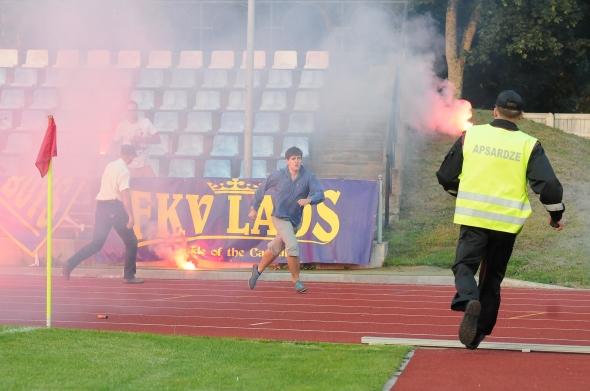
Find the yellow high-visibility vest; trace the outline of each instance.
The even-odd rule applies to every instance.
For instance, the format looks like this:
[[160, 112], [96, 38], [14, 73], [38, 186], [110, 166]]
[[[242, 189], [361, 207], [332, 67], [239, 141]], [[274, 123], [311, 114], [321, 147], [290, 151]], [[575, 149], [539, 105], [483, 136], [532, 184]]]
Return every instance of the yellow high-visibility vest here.
[[464, 136], [463, 153], [463, 163], [455, 209], [454, 222], [458, 224], [484, 228], [511, 233], [518, 233], [532, 212], [527, 193], [527, 186], [526, 172], [529, 158], [536, 143], [537, 139], [520, 131], [511, 131], [489, 125], [480, 125], [469, 128]]

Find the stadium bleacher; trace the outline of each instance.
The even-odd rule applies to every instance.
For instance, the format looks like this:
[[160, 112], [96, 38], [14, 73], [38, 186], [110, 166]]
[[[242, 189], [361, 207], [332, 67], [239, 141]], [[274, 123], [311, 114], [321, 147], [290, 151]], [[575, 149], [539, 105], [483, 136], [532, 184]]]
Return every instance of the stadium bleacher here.
[[[184, 50], [177, 52], [162, 50], [143, 52], [136, 50], [111, 51], [100, 49], [84, 51], [68, 49], [53, 51], [38, 49], [30, 50], [0, 49], [0, 160], [16, 158], [26, 149], [38, 144], [37, 139], [44, 129], [47, 113], [54, 113], [60, 132], [68, 133], [73, 131], [66, 118], [72, 113], [84, 109], [85, 101], [79, 97], [91, 96], [108, 105], [112, 90], [128, 91], [128, 99], [135, 101], [142, 115], [150, 119], [160, 134], [160, 143], [148, 146], [149, 162], [158, 175], [172, 177], [234, 177], [243, 174], [242, 148], [245, 123], [245, 52]], [[313, 133], [317, 131], [317, 113], [321, 106], [320, 98], [326, 73], [329, 69], [329, 53], [320, 51], [299, 52], [287, 50], [268, 52], [256, 50], [254, 54], [254, 71], [253, 178], [265, 177], [271, 170], [282, 166], [282, 155], [288, 146], [297, 145], [302, 149], [306, 158], [310, 156]]]

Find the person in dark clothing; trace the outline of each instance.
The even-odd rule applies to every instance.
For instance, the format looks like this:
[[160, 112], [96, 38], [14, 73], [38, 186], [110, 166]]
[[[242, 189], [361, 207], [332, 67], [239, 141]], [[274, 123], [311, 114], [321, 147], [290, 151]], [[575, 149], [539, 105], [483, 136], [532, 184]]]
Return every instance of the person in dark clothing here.
[[136, 156], [136, 149], [131, 145], [123, 144], [121, 148], [120, 158], [111, 162], [106, 166], [102, 176], [100, 190], [96, 198], [97, 202], [93, 240], [78, 251], [64, 264], [62, 271], [64, 277], [69, 280], [71, 272], [81, 262], [101, 250], [111, 229], [114, 228], [123, 241], [126, 248], [124, 272], [124, 282], [131, 284], [144, 283], [141, 279], [135, 277], [136, 271], [136, 258], [138, 241], [133, 230], [134, 221], [132, 211], [130, 191], [130, 174], [128, 166]]
[[[520, 131], [515, 122], [522, 118], [523, 100], [515, 91], [507, 90], [498, 95], [493, 113], [495, 119], [490, 124], [474, 126], [463, 133], [450, 149], [436, 174], [439, 182], [445, 190], [456, 198], [454, 222], [461, 225], [453, 269], [456, 291], [451, 306], [452, 310], [465, 312], [459, 330], [459, 339], [468, 349], [476, 349], [486, 336], [491, 334], [496, 322], [500, 304], [500, 287], [518, 234], [521, 230], [527, 217], [532, 213], [526, 190], [527, 181], [549, 213], [549, 224], [557, 231], [564, 229], [563, 214], [566, 208], [562, 202], [563, 189], [541, 145], [535, 138]], [[474, 279], [479, 267], [479, 285]]]
[[273, 204], [272, 221], [278, 235], [270, 242], [259, 263], [253, 265], [251, 276], [248, 282], [250, 289], [254, 289], [258, 278], [268, 265], [272, 263], [284, 249], [286, 253], [288, 266], [297, 293], [304, 293], [307, 289], [299, 279], [300, 267], [298, 242], [296, 236], [297, 230], [301, 223], [302, 211], [306, 205], [314, 205], [324, 201], [324, 192], [320, 182], [311, 171], [304, 168], [302, 164], [302, 151], [297, 147], [291, 147], [285, 151], [286, 167], [274, 172], [259, 186], [254, 198], [249, 214], [249, 219], [255, 219], [264, 196], [268, 192], [272, 192]]

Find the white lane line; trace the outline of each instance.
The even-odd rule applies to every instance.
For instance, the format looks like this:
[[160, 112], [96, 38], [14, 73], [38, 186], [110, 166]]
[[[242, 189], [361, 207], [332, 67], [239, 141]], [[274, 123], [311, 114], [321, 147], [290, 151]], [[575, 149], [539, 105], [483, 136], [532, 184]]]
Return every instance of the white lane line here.
[[269, 324], [272, 322], [259, 322], [261, 323], [255, 323], [249, 325], [251, 326], [255, 326]]

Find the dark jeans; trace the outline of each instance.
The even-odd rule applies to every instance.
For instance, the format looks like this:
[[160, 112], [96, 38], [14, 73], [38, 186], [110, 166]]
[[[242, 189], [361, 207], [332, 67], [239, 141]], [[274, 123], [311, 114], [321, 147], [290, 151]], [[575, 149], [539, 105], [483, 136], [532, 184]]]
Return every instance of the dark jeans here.
[[134, 231], [126, 226], [128, 222], [128, 216], [121, 201], [115, 200], [111, 201], [97, 201], [93, 239], [91, 242], [80, 249], [67, 261], [66, 266], [69, 270], [73, 270], [79, 263], [101, 250], [111, 229], [114, 228], [124, 243], [126, 248], [124, 272], [124, 278], [129, 279], [134, 277], [136, 272], [136, 262], [137, 246], [138, 242]]
[[[452, 268], [455, 278], [456, 293], [452, 301], [451, 310], [464, 311], [468, 300], [480, 300], [482, 308], [478, 323], [478, 331], [486, 335], [491, 334], [496, 322], [501, 300], [500, 293], [500, 286], [505, 274], [508, 262], [510, 258], [517, 234], [509, 233], [468, 226], [461, 226], [456, 252], [456, 259]], [[478, 285], [475, 280], [475, 275], [481, 263]]]

